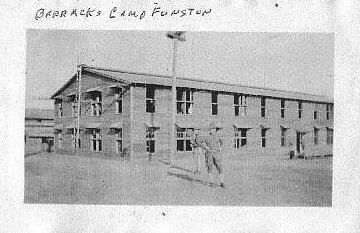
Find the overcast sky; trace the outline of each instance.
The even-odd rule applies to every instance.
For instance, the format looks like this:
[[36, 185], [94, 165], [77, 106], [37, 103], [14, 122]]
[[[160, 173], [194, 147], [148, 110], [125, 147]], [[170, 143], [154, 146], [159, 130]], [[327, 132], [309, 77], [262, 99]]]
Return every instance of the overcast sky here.
[[[178, 76], [230, 82], [238, 84], [271, 88], [314, 94], [326, 95], [332, 97], [334, 92], [333, 68], [334, 52], [334, 35], [321, 33], [241, 33], [207, 32], [187, 32], [185, 36], [187, 41], [179, 43], [177, 71]], [[89, 65], [123, 70], [145, 72], [160, 74], [171, 75], [172, 70], [173, 42], [165, 36], [165, 32], [157, 31], [70, 31], [48, 30], [27, 30], [27, 37], [26, 104], [27, 107], [37, 107], [41, 108], [52, 107], [52, 101], [45, 103], [35, 99], [42, 98], [48, 98], [62, 86], [75, 73], [78, 62]]]

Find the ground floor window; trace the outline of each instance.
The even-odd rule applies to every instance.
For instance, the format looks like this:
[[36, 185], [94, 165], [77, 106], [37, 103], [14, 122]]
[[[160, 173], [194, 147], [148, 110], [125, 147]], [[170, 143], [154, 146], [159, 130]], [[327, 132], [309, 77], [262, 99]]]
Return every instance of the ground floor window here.
[[116, 135], [116, 149], [117, 153], [122, 153], [123, 149], [122, 136], [122, 128], [119, 128]]
[[73, 127], [71, 136], [72, 140], [72, 147], [73, 149], [80, 148], [81, 148], [81, 140], [80, 136], [78, 139], [77, 136], [78, 132], [76, 128], [74, 128]]
[[286, 146], [286, 139], [287, 129], [282, 127], [281, 128], [281, 146], [284, 147]]
[[327, 144], [333, 144], [333, 130], [329, 128], [327, 128]]
[[314, 145], [318, 145], [319, 133], [319, 129], [318, 128], [314, 128]]
[[155, 129], [153, 128], [147, 128], [146, 133], [146, 152], [151, 153], [155, 153]]
[[100, 129], [94, 129], [92, 130], [91, 139], [91, 149], [94, 151], [102, 151], [102, 146], [101, 133]]
[[264, 128], [262, 128], [261, 131], [261, 145], [262, 147], [266, 147], [266, 137], [268, 129]]
[[245, 146], [247, 143], [247, 129], [241, 128], [235, 128], [234, 143], [234, 148], [239, 148]]
[[193, 130], [194, 129], [188, 128], [177, 128], [177, 151], [192, 151], [191, 142], [191, 137]]

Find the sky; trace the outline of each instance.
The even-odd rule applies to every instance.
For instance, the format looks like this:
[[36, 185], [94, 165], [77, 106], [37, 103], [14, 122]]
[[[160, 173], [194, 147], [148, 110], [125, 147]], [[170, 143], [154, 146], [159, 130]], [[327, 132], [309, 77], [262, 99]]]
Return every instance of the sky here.
[[[179, 42], [177, 57], [177, 75], [182, 77], [221, 81], [244, 85], [269, 88], [313, 94], [325, 95], [333, 98], [334, 92], [334, 35], [327, 33], [275, 33], [213, 32], [185, 32], [186, 42]], [[26, 101], [26, 108], [52, 108], [52, 100], [46, 100], [61, 87], [76, 71], [77, 64], [139, 72], [152, 73], [166, 75], [172, 75], [173, 42], [165, 36], [166, 32], [160, 31], [107, 31], [55, 30], [27, 30]]]

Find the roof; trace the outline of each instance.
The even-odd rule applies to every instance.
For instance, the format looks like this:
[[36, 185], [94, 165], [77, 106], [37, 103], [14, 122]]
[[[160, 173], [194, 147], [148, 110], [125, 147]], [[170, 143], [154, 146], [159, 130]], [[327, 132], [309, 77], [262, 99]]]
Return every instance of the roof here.
[[51, 109], [25, 109], [25, 119], [44, 119], [53, 120], [54, 118], [54, 111]]
[[[237, 84], [207, 80], [186, 78], [182, 77], [177, 77], [177, 87], [188, 87], [196, 89], [214, 91], [236, 93], [241, 93], [258, 96], [265, 96], [289, 99], [305, 100], [319, 102], [333, 103], [333, 99], [325, 96], [296, 92], [266, 88], [247, 86]], [[166, 86], [172, 86], [172, 77], [170, 76], [153, 74], [149, 73], [133, 72], [105, 68], [84, 66], [83, 71], [85, 74], [86, 72], [98, 75], [124, 83], [131, 84], [150, 84]], [[51, 97], [52, 99], [58, 95], [77, 78], [75, 74], [69, 81], [54, 94]]]
[[31, 137], [54, 137], [54, 131], [52, 127], [50, 129], [49, 127], [43, 128], [38, 127], [36, 128], [26, 128], [25, 131], [25, 135]]

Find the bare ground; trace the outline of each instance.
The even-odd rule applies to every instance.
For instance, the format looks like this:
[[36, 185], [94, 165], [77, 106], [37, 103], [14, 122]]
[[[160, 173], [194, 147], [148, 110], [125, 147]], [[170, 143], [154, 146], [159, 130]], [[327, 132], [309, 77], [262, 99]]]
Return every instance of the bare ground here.
[[151, 161], [125, 161], [117, 159], [107, 159], [42, 153], [25, 158], [25, 203], [96, 204], [147, 205], [215, 205], [248, 206], [331, 206], [332, 200], [332, 158], [320, 158], [305, 160], [296, 159], [292, 160], [285, 158], [233, 156], [224, 158], [224, 167], [226, 182], [226, 188], [210, 188], [204, 166], [200, 175], [194, 174], [195, 166], [195, 158], [191, 156], [180, 158], [173, 162], [171, 166], [166, 165], [155, 158]]

